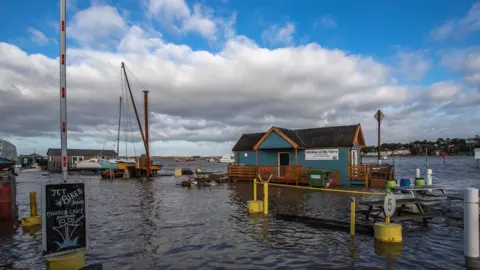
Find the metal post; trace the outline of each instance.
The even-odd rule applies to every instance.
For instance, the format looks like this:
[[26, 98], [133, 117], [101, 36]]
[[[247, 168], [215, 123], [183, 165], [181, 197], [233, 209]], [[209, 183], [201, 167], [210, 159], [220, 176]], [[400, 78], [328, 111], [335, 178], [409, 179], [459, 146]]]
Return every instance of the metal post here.
[[378, 150], [377, 148], [378, 156], [378, 163], [380, 166], [381, 162], [381, 145], [380, 147], [381, 139], [381, 130], [380, 132], [381, 124], [381, 120], [379, 119], [377, 120], [378, 124]]
[[150, 161], [149, 144], [149, 126], [148, 121], [149, 123], [148, 116], [149, 113], [148, 108], [148, 90], [144, 90], [144, 104], [145, 124], [145, 137], [146, 157], [146, 177], [150, 177], [151, 175]]
[[465, 190], [464, 197], [464, 253], [465, 257], [470, 258], [478, 258], [480, 254], [479, 247], [479, 198], [478, 189], [473, 188], [469, 188]]
[[62, 167], [62, 179], [65, 183], [68, 178], [67, 146], [67, 105], [66, 101], [67, 97], [66, 89], [67, 91], [66, 82], [66, 0], [60, 0], [60, 56], [59, 60], [60, 68], [60, 113], [61, 145]]

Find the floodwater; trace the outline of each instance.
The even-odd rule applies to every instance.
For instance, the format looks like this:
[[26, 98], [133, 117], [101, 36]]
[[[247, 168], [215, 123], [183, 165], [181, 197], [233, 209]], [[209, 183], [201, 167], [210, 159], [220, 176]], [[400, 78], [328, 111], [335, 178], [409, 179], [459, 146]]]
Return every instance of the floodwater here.
[[[414, 223], [404, 223], [403, 246], [396, 255], [387, 255], [384, 247], [375, 244], [371, 236], [357, 235], [353, 241], [348, 233], [310, 227], [302, 223], [284, 221], [274, 218], [277, 213], [298, 215], [348, 221], [350, 195], [292, 189], [270, 188], [270, 216], [251, 217], [246, 214], [246, 205], [252, 194], [251, 186], [247, 184], [230, 185], [226, 184], [204, 188], [184, 188], [176, 186], [173, 177], [159, 177], [147, 182], [130, 179], [102, 180], [97, 176], [71, 176], [88, 180], [89, 228], [90, 247], [86, 253], [87, 264], [100, 263], [107, 269], [346, 269], [464, 269], [462, 221], [437, 216], [426, 228]], [[15, 229], [9, 231], [3, 228], [0, 234], [0, 264], [15, 269], [43, 269], [46, 261], [41, 257], [41, 232], [39, 228], [31, 230]], [[429, 157], [429, 167], [433, 169], [434, 183], [462, 187], [480, 187], [479, 176], [473, 157], [449, 157], [444, 165], [439, 157]], [[40, 202], [41, 181], [39, 172], [23, 172], [18, 179], [18, 202], [20, 217], [28, 215], [28, 192], [35, 191]], [[401, 157], [395, 161], [399, 177], [413, 177], [416, 167], [425, 168], [425, 159], [417, 157]], [[225, 170], [225, 164], [200, 163], [204, 171]], [[166, 162], [165, 166], [171, 170], [180, 164]]]

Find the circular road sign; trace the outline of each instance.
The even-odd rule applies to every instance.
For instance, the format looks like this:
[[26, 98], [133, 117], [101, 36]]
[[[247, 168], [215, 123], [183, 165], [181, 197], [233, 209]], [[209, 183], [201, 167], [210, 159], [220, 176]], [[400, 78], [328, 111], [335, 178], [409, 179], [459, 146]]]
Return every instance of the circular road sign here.
[[394, 213], [396, 208], [396, 200], [393, 194], [392, 193], [388, 193], [385, 197], [384, 206], [384, 210], [385, 214], [387, 217], [391, 217]]

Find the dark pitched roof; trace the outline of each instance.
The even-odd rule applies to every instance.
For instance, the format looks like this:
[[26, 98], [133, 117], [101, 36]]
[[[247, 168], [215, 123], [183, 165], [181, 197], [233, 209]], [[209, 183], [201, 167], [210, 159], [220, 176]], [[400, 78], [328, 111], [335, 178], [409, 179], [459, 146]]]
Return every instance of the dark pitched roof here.
[[348, 126], [325, 127], [319, 128], [303, 129], [295, 130], [296, 134], [301, 138], [305, 145], [305, 147], [351, 147], [357, 130], [357, 125], [350, 125]]
[[[101, 149], [68, 149], [67, 151], [67, 155], [70, 156], [99, 156], [101, 152], [103, 156], [116, 156], [116, 152], [113, 150], [105, 150], [104, 148], [103, 153]], [[49, 148], [47, 152], [47, 155], [58, 156], [62, 155], [61, 154], [61, 149], [57, 148]]]
[[305, 144], [302, 139], [297, 133], [295, 130], [292, 130], [284, 128], [276, 127], [279, 130], [285, 135], [298, 145], [301, 146], [305, 147]]
[[265, 133], [251, 133], [247, 134], [243, 134], [232, 149], [232, 151], [248, 151], [253, 150], [253, 148], [258, 141], [262, 138]]
[[[350, 125], [346, 126], [324, 127], [319, 128], [299, 129], [295, 130], [277, 127], [276, 128], [298, 145], [302, 147], [310, 148], [315, 147], [351, 147], [357, 130], [357, 125]], [[255, 133], [251, 134], [243, 134], [232, 150], [233, 151], [244, 151], [253, 150], [253, 148], [265, 133]]]

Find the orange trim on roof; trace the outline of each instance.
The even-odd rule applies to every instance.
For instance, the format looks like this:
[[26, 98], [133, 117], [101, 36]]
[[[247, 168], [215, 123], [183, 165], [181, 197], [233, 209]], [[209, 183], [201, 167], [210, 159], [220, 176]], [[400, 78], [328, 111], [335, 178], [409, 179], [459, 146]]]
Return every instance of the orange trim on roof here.
[[281, 137], [289, 143], [296, 149], [298, 149], [298, 145], [294, 142], [287, 136], [277, 128], [274, 126], [272, 126], [267, 133], [264, 134], [264, 135], [257, 143], [254, 147], [254, 150], [258, 150], [258, 148], [269, 135], [274, 131]]
[[354, 145], [356, 141], [357, 142], [359, 143], [360, 148], [365, 148], [366, 146], [364, 137], [362, 129], [360, 124], [358, 122], [357, 126], [354, 138], [353, 137], [352, 145]]

